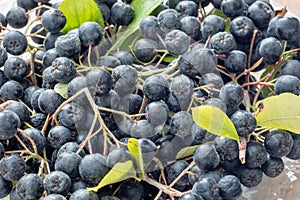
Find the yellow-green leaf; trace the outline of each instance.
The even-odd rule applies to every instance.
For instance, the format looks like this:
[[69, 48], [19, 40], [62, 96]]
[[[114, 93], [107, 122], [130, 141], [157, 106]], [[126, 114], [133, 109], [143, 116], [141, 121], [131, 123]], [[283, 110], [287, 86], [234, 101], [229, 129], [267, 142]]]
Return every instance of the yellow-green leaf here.
[[290, 93], [284, 93], [279, 95], [266, 98], [266, 99], [262, 100], [258, 106], [258, 109], [256, 115], [257, 124], [260, 126], [282, 129], [290, 131], [296, 133], [300, 134], [300, 97]]
[[[147, 16], [151, 14], [151, 12], [163, 2], [163, 0], [133, 0], [131, 4], [130, 4], [133, 8], [135, 12], [134, 13], [134, 18], [132, 22], [128, 26], [124, 32], [122, 32], [118, 35], [118, 39], [108, 52], [107, 54], [111, 53], [109, 52], [111, 51], [120, 49], [123, 45], [123, 43], [128, 41], [128, 38], [132, 38], [131, 35], [138, 31], [140, 22]], [[129, 47], [127, 46], [122, 50], [125, 50], [130, 51]]]
[[177, 153], [176, 158], [176, 159], [180, 159], [193, 155], [194, 151], [196, 150], [199, 145], [193, 145], [195, 146], [190, 146], [182, 149]]
[[142, 153], [139, 142], [137, 139], [133, 138], [129, 138], [128, 141], [128, 149], [130, 153], [134, 159], [137, 165], [139, 172], [141, 174], [141, 178], [143, 181], [144, 177], [144, 169], [143, 162]]
[[71, 30], [77, 28], [83, 23], [89, 21], [91, 21], [96, 22], [100, 24], [103, 30], [104, 30], [105, 26], [104, 25], [104, 20], [101, 12], [94, 0], [65, 0], [59, 5], [59, 10], [63, 12], [66, 17], [66, 21], [67, 21], [65, 26], [61, 31], [61, 32], [66, 33]]
[[87, 189], [88, 191], [92, 191], [96, 192], [100, 189], [105, 186], [131, 178], [137, 178], [136, 175], [136, 173], [134, 169], [133, 162], [130, 160], [124, 163], [117, 163], [106, 175], [100, 182], [96, 187], [88, 188]]
[[239, 140], [239, 138], [236, 130], [233, 123], [232, 122], [224, 112], [220, 109], [214, 106], [210, 106], [206, 105], [208, 106], [200, 106], [193, 108], [192, 109], [192, 115], [194, 122], [204, 129], [213, 134], [229, 138], [236, 140]]
[[67, 90], [68, 84], [58, 83], [54, 86], [54, 91], [60, 95], [64, 98], [66, 99], [68, 97], [67, 94]]

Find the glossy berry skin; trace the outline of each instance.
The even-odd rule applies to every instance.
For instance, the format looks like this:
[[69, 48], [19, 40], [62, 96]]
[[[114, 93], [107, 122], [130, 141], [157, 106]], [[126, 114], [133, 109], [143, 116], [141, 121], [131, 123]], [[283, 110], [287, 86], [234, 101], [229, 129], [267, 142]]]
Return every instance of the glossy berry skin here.
[[[69, 142], [65, 143], [63, 146], [62, 145], [59, 149], [57, 153], [57, 157], [58, 157], [64, 153], [69, 153], [73, 152], [76, 153], [79, 149], [80, 148], [78, 144], [75, 142]], [[80, 151], [79, 155], [82, 157], [86, 156], [85, 155], [85, 151]]]
[[2, 46], [3, 44], [3, 46], [9, 54], [16, 55], [20, 55], [26, 51], [27, 45], [28, 44], [27, 39], [24, 34], [19, 31], [15, 30], [12, 30], [5, 34], [5, 35], [3, 38]]
[[[47, 67], [44, 71], [43, 69], [42, 77], [43, 79], [42, 84], [42, 88], [45, 89], [54, 89], [55, 85], [59, 82], [55, 80], [52, 75], [51, 72], [55, 70], [54, 69], [51, 65], [51, 67]], [[56, 76], [58, 76], [57, 73]]]
[[44, 46], [46, 50], [51, 50], [49, 49], [55, 48], [55, 44], [56, 40], [58, 37], [63, 35], [64, 34], [60, 32], [54, 33], [48, 32], [43, 42], [43, 46]]
[[230, 118], [234, 125], [236, 129], [239, 136], [245, 136], [251, 134], [255, 129], [257, 125], [256, 119], [255, 118], [251, 112], [243, 110], [239, 110], [232, 114]]
[[60, 105], [64, 100], [61, 96], [52, 89], [47, 89], [44, 91], [42, 91], [38, 98], [38, 106], [41, 111], [46, 114], [51, 113], [49, 114], [53, 114]]
[[220, 179], [218, 183], [218, 187], [220, 192], [220, 196], [225, 200], [236, 200], [242, 195], [242, 191], [241, 184], [239, 180], [236, 176], [230, 175], [226, 175]]
[[128, 181], [126, 182], [121, 183], [120, 188], [118, 192], [118, 197], [121, 199], [141, 200], [143, 199], [144, 191], [144, 190], [143, 186], [139, 183], [129, 182]]
[[285, 75], [291, 75], [296, 76], [299, 80], [300, 78], [300, 61], [298, 60], [292, 59], [294, 60], [289, 60], [284, 63], [280, 69], [278, 73], [278, 76]]
[[252, 19], [255, 25], [261, 30], [267, 29], [270, 21], [274, 16], [275, 14], [273, 7], [268, 3], [264, 1], [254, 1], [249, 7], [247, 16]]
[[286, 157], [293, 160], [297, 160], [300, 159], [300, 136], [297, 134], [291, 133], [293, 140], [293, 145], [291, 150], [287, 156], [286, 154]]
[[20, 128], [21, 124], [20, 121], [21, 123], [20, 119], [17, 114], [12, 111], [8, 110], [7, 110], [0, 112], [0, 139], [3, 140], [7, 140], [13, 137], [17, 132], [17, 128]]
[[149, 39], [156, 40], [158, 39], [157, 35], [158, 33], [161, 37], [163, 34], [158, 24], [157, 17], [151, 15], [149, 16], [145, 16], [147, 17], [143, 18], [139, 25], [139, 31], [144, 37]]
[[121, 163], [127, 162], [127, 161], [132, 159], [131, 155], [130, 154], [127, 150], [121, 148], [119, 149], [115, 149], [110, 152], [107, 157], [107, 164], [109, 168], [113, 168], [114, 165], [120, 162]]
[[267, 160], [268, 155], [265, 147], [261, 143], [254, 141], [250, 141], [247, 143], [246, 154], [246, 163], [245, 163], [248, 168], [254, 168], [262, 166]]
[[243, 166], [239, 168], [238, 173], [238, 177], [240, 180], [241, 184], [245, 186], [246, 187], [253, 187], [259, 185], [261, 183], [263, 174], [261, 168], [248, 168], [244, 166]]
[[86, 47], [89, 47], [89, 45], [96, 46], [100, 43], [101, 40], [103, 35], [101, 26], [98, 23], [94, 22], [85, 22], [81, 24], [78, 30], [79, 32], [79, 37], [82, 45]]
[[30, 173], [32, 174], [27, 174], [22, 177], [18, 182], [16, 186], [16, 191], [19, 197], [23, 200], [39, 199], [42, 196], [44, 189], [42, 178], [36, 174], [34, 174]]
[[193, 192], [189, 193], [187, 193], [183, 195], [178, 199], [180, 200], [203, 200], [203, 198], [199, 195]]
[[5, 180], [1, 175], [0, 177], [0, 198], [4, 198], [5, 197], [11, 192], [12, 188], [13, 187], [12, 182]]
[[6, 16], [4, 16], [1, 12], [0, 15], [0, 22], [2, 26], [6, 27], [7, 25], [7, 21]]
[[193, 1], [181, 1], [176, 5], [175, 9], [179, 14], [180, 12], [180, 16], [181, 18], [187, 16], [192, 16], [197, 17], [198, 15], [198, 5]]
[[53, 171], [51, 172], [45, 176], [45, 178], [43, 182], [45, 189], [47, 192], [47, 194], [58, 194], [65, 195], [70, 191], [71, 185], [71, 180], [69, 176], [65, 173], [61, 171]]
[[300, 93], [300, 81], [298, 77], [291, 75], [283, 75], [278, 78], [279, 79], [275, 82], [274, 86], [274, 90], [277, 95], [288, 92], [288, 93], [292, 93], [296, 95], [299, 95]]
[[47, 195], [47, 196], [42, 199], [44, 200], [67, 200], [63, 195], [57, 194], [51, 194]]
[[96, 94], [102, 95], [106, 94], [111, 90], [113, 86], [113, 82], [111, 74], [108, 71], [101, 68], [93, 70], [92, 70], [86, 74], [86, 84], [92, 94], [93, 96], [93, 94], [98, 95]]
[[76, 103], [68, 103], [70, 104], [66, 104], [61, 110], [58, 115], [58, 119], [62, 125], [68, 128], [73, 130], [76, 129], [76, 124], [80, 122], [80, 121], [84, 121], [86, 114], [85, 110], [83, 107]]
[[266, 148], [268, 153], [272, 156], [276, 158], [280, 158], [287, 155], [291, 150], [292, 148], [293, 143], [293, 139], [291, 135], [287, 132], [282, 130], [276, 130], [269, 132], [265, 137], [265, 139], [264, 144]]
[[300, 30], [300, 25], [299, 20], [295, 17], [285, 17], [278, 19], [278, 20], [275, 25], [275, 32], [277, 37], [281, 40], [293, 41], [299, 38]]
[[114, 23], [121, 26], [128, 26], [131, 22], [133, 19], [134, 15], [134, 11], [133, 7], [129, 5], [122, 2], [117, 2], [115, 3], [114, 3], [111, 9], [111, 19], [113, 22]]
[[214, 146], [206, 143], [207, 144], [201, 144], [196, 150], [193, 155], [193, 159], [196, 163], [199, 168], [204, 171], [208, 171], [213, 170], [219, 165], [220, 159], [220, 158]]
[[202, 22], [201, 35], [203, 40], [205, 41], [210, 37], [215, 34], [219, 32], [221, 32], [225, 31], [226, 25], [224, 19], [217, 15], [208, 15], [207, 18], [206, 16]]
[[71, 140], [71, 131], [67, 128], [63, 126], [58, 125], [53, 127], [49, 130], [49, 132], [47, 138], [47, 142], [48, 140], [49, 144], [51, 147], [56, 149], [61, 147], [62, 145]]
[[134, 44], [134, 52], [137, 59], [142, 62], [150, 62], [157, 54], [156, 49], [158, 49], [158, 45], [156, 41], [144, 38], [143, 38], [139, 40]]
[[64, 57], [72, 58], [72, 57], [76, 56], [80, 53], [81, 49], [81, 42], [79, 38], [76, 34], [66, 34], [58, 37], [57, 38], [54, 44], [56, 52], [57, 52], [59, 56]]
[[209, 46], [218, 54], [226, 54], [235, 49], [236, 49], [237, 45], [236, 41], [232, 34], [228, 32], [218, 32], [212, 36], [209, 42]]
[[[181, 174], [184, 169], [188, 167], [188, 163], [186, 161], [182, 160], [179, 160], [174, 163], [166, 167], [165, 172], [166, 172], [166, 176], [168, 184], [170, 184]], [[186, 173], [174, 186], [174, 188], [181, 190], [185, 190], [184, 189], [189, 183], [188, 179], [188, 175]]]
[[66, 57], [57, 57], [52, 63], [50, 73], [54, 80], [60, 83], [67, 83], [74, 78], [75, 78], [76, 74], [76, 68], [72, 60]]
[[196, 76], [201, 76], [207, 73], [216, 72], [217, 60], [217, 58], [215, 54], [211, 49], [205, 48], [198, 48], [200, 49], [196, 49], [187, 52], [182, 55], [178, 62], [179, 68], [182, 74], [192, 78]]
[[279, 59], [283, 50], [283, 46], [281, 42], [277, 39], [273, 37], [269, 37], [264, 39], [260, 42], [260, 45], [258, 50], [261, 57], [264, 57], [264, 61], [268, 64], [275, 64]]
[[283, 18], [283, 16], [278, 15], [274, 17], [270, 20], [267, 30], [267, 36], [269, 37], [273, 37], [277, 38], [277, 35], [275, 30], [276, 28], [276, 24], [279, 19]]
[[121, 110], [129, 114], [137, 114], [139, 112], [142, 102], [142, 97], [140, 95], [134, 94], [130, 94], [126, 95], [120, 99], [120, 110]]
[[219, 96], [219, 92], [218, 92], [222, 87], [224, 84], [224, 83], [220, 75], [215, 73], [205, 73], [200, 79], [198, 84], [200, 85], [198, 86], [208, 86], [212, 90], [214, 91], [210, 91], [206, 94], [210, 97], [217, 97]]
[[130, 52], [124, 51], [118, 50], [120, 51], [116, 51], [113, 55], [113, 56], [117, 57], [120, 61], [122, 65], [128, 65], [135, 64], [137, 61], [136, 60]]
[[284, 170], [284, 163], [282, 159], [283, 158], [275, 158], [271, 156], [269, 156], [267, 160], [261, 167], [262, 170], [265, 175], [272, 178], [279, 176]]
[[99, 199], [96, 193], [87, 191], [86, 189], [80, 189], [78, 190], [77, 190], [73, 193], [72, 194], [69, 199], [70, 200], [99, 200]]
[[247, 55], [243, 52], [238, 50], [234, 50], [229, 53], [228, 57], [226, 57], [224, 61], [224, 65], [227, 70], [232, 73], [240, 74], [241, 73], [245, 71], [247, 67]]
[[41, 131], [35, 128], [28, 128], [24, 130], [24, 133], [20, 133], [19, 136], [20, 138], [26, 146], [31, 152], [34, 152], [34, 148], [31, 142], [25, 135], [26, 134], [30, 137], [35, 144], [36, 146], [37, 153], [41, 154], [45, 148], [46, 140], [45, 136], [41, 133]]
[[214, 145], [219, 155], [220, 159], [221, 162], [227, 160], [229, 160], [230, 161], [235, 159], [238, 158], [239, 153], [239, 149], [238, 144], [236, 141], [229, 138], [221, 137], [216, 137], [214, 140]]
[[156, 75], [152, 75], [147, 78], [146, 79], [143, 85], [143, 91], [145, 96], [151, 101], [156, 101], [164, 99], [169, 93], [170, 92], [168, 83], [165, 77], [161, 74], [154, 74]]
[[114, 90], [122, 97], [133, 92], [137, 83], [138, 77], [138, 73], [136, 69], [130, 65], [120, 65], [118, 66], [112, 70], [112, 77], [114, 84]]
[[194, 184], [192, 188], [192, 192], [193, 192], [199, 195], [204, 199], [211, 200], [221, 200], [220, 193], [217, 183], [212, 179], [208, 178], [203, 178], [201, 179], [200, 179]]
[[194, 122], [193, 121], [191, 114], [185, 111], [179, 111], [172, 116], [170, 122], [171, 134], [176, 135], [180, 137], [184, 138], [188, 136], [191, 136], [191, 128]]
[[5, 109], [5, 110], [9, 110], [14, 112], [18, 116], [21, 121], [22, 125], [25, 122], [29, 122], [30, 116], [30, 112], [26, 105], [23, 103], [18, 102], [16, 101], [12, 101], [12, 103], [8, 105]]
[[6, 49], [2, 47], [0, 47], [0, 66], [2, 67], [7, 59], [8, 57]]
[[10, 80], [8, 81], [2, 85], [0, 91], [0, 95], [3, 99], [8, 100], [17, 100], [22, 98], [24, 94], [24, 90], [22, 85], [18, 82], [13, 80]]
[[46, 11], [42, 14], [41, 21], [46, 30], [52, 33], [57, 33], [65, 26], [66, 22], [66, 18], [65, 16], [60, 10], [56, 9], [51, 9]]
[[227, 17], [232, 18], [242, 15], [244, 11], [244, 1], [242, 0], [223, 0], [221, 4], [221, 9], [222, 11]]
[[180, 26], [180, 18], [179, 14], [176, 10], [172, 9], [167, 9], [160, 12], [157, 17], [159, 27], [160, 27], [162, 31], [166, 33], [172, 31], [170, 30], [178, 29]]
[[14, 56], [13, 57], [9, 57], [5, 62], [3, 71], [6, 77], [12, 80], [20, 81], [27, 75], [29, 71], [29, 67], [26, 62], [22, 58]]
[[86, 155], [81, 161], [79, 167], [79, 172], [80, 176], [84, 181], [93, 186], [94, 186], [98, 185], [99, 181], [105, 176], [108, 171], [108, 168], [106, 164], [106, 158], [100, 154], [92, 154], [90, 155]]
[[248, 44], [250, 43], [253, 36], [254, 31], [256, 27], [255, 26], [253, 21], [249, 18], [245, 16], [241, 16], [234, 18], [230, 23], [230, 32], [234, 37], [237, 42], [243, 44]]
[[182, 31], [178, 30], [173, 30], [166, 34], [164, 41], [168, 52], [173, 55], [181, 55], [187, 51], [190, 43], [188, 35]]
[[238, 108], [238, 106], [242, 103], [244, 96], [243, 89], [239, 84], [235, 83], [227, 83], [221, 88], [219, 98], [225, 103], [227, 107], [227, 114], [230, 115], [234, 113]]
[[139, 121], [133, 124], [130, 129], [130, 134], [132, 137], [139, 138], [149, 138], [153, 136], [155, 131], [153, 125], [148, 122], [150, 121], [144, 120], [139, 120]]
[[120, 65], [121, 65], [121, 63], [119, 59], [113, 56], [101, 56], [101, 57], [97, 59], [96, 64], [98, 66], [105, 66], [110, 68], [114, 68]]
[[11, 8], [8, 12], [6, 16], [7, 21], [10, 26], [16, 29], [19, 29], [25, 27], [28, 22], [28, 17], [24, 8], [17, 6], [18, 7]]
[[38, 44], [42, 45], [44, 41], [44, 39], [39, 37], [34, 36], [32, 35], [37, 34], [39, 36], [44, 36], [44, 38], [47, 34], [47, 31], [42, 27], [44, 26], [40, 23], [32, 27], [31, 31], [30, 29], [30, 34], [32, 34], [31, 39], [37, 44]]
[[159, 101], [154, 101], [147, 105], [145, 112], [147, 113], [146, 118], [153, 126], [157, 126], [166, 122], [168, 117], [169, 110], [167, 105], [166, 104]]
[[79, 176], [79, 165], [81, 161], [82, 157], [77, 154], [73, 152], [69, 153], [64, 153], [62, 154], [56, 159], [54, 169], [57, 171], [61, 171], [67, 174], [70, 178], [74, 179]]
[[14, 154], [11, 154], [11, 155], [3, 157], [0, 161], [0, 174], [2, 178], [8, 181], [11, 181], [20, 179], [25, 171], [26, 164], [24, 159], [18, 155]]
[[201, 25], [197, 18], [192, 16], [184, 16], [180, 21], [180, 27], [179, 29], [184, 32], [190, 37], [191, 41], [198, 41], [200, 39], [201, 35], [201, 30], [200, 32]]

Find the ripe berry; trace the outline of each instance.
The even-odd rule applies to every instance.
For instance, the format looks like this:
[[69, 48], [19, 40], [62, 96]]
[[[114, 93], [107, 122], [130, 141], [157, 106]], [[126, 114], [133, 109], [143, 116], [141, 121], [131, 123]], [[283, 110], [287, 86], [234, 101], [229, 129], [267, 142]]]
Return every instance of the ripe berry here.
[[22, 32], [15, 30], [10, 30], [3, 38], [2, 46], [3, 44], [3, 46], [9, 54], [16, 55], [20, 55], [26, 51], [28, 42], [26, 37]]
[[65, 26], [66, 22], [66, 18], [65, 16], [60, 10], [56, 9], [51, 9], [46, 11], [42, 14], [41, 21], [46, 30], [52, 33], [57, 33]]
[[196, 150], [194, 153], [193, 158], [197, 165], [201, 170], [208, 171], [213, 170], [219, 165], [220, 159], [220, 158], [214, 146], [210, 144], [201, 144]]
[[293, 143], [293, 139], [291, 135], [287, 132], [282, 130], [276, 130], [269, 132], [265, 137], [265, 139], [264, 144], [266, 148], [268, 153], [272, 156], [276, 158], [280, 158], [287, 155], [291, 150], [292, 148]]
[[115, 2], [111, 8], [111, 20], [116, 24], [122, 26], [127, 26], [130, 24], [133, 19], [134, 15], [134, 11], [133, 7], [129, 5], [122, 2]]
[[230, 118], [234, 125], [236, 129], [238, 134], [241, 136], [245, 136], [251, 134], [255, 129], [257, 125], [256, 119], [255, 118], [251, 112], [243, 110], [238, 110], [232, 114]]
[[101, 26], [98, 23], [94, 22], [86, 22], [81, 24], [78, 30], [79, 34], [79, 37], [82, 45], [86, 47], [89, 47], [89, 45], [96, 46], [99, 44], [102, 39], [102, 37], [103, 35]]
[[17, 195], [21, 198], [19, 199], [25, 200], [38, 199], [41, 197], [42, 197], [44, 189], [42, 178], [36, 174], [30, 173], [32, 174], [27, 174], [22, 177], [18, 182], [16, 185], [16, 189]]

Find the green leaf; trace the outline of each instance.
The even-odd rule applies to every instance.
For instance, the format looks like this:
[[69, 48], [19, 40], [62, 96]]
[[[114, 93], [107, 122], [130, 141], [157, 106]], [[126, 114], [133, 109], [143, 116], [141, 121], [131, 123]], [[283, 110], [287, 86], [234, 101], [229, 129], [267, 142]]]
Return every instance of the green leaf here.
[[196, 146], [190, 146], [182, 149], [177, 153], [176, 158], [176, 159], [180, 159], [193, 155], [194, 151], [200, 146], [198, 145], [194, 145]]
[[290, 93], [285, 93], [275, 96], [269, 97], [261, 101], [258, 106], [256, 116], [257, 123], [259, 126], [263, 126], [272, 128], [276, 128], [290, 131], [296, 133], [300, 134], [300, 97]]
[[130, 153], [134, 159], [137, 165], [139, 172], [141, 174], [141, 178], [143, 181], [144, 177], [144, 169], [143, 162], [142, 153], [139, 142], [137, 139], [133, 138], [129, 138], [128, 141], [128, 149]]
[[71, 30], [77, 28], [83, 23], [89, 21], [91, 21], [96, 22], [100, 24], [103, 30], [104, 30], [105, 26], [104, 24], [104, 20], [101, 12], [94, 0], [64, 0], [59, 7], [59, 10], [63, 12], [66, 17], [67, 22], [66, 23], [65, 27], [61, 30], [61, 32], [66, 33]]
[[[128, 37], [129, 39], [132, 34], [137, 34], [134, 32], [138, 31], [140, 22], [147, 16], [151, 14], [151, 12], [163, 2], [163, 0], [133, 0], [131, 4], [130, 4], [133, 8], [135, 12], [134, 13], [134, 18], [132, 22], [128, 26], [125, 31], [118, 34], [118, 39], [108, 52], [107, 54], [112, 51], [120, 49], [123, 45], [124, 42], [128, 41]], [[122, 49], [129, 51], [128, 45], [127, 47], [126, 45], [126, 49]]]
[[232, 122], [224, 112], [220, 109], [214, 106], [197, 106], [199, 107], [192, 108], [192, 115], [193, 119], [197, 125], [198, 124], [201, 127], [209, 132], [219, 136], [223, 136], [224, 137], [233, 139], [238, 141], [239, 137], [236, 130], [234, 125]]
[[[265, 76], [269, 76], [273, 69], [274, 69], [274, 65], [269, 65], [264, 71], [261, 75], [260, 78], [261, 79], [265, 77]], [[263, 87], [262, 92], [263, 97], [265, 98], [269, 96], [270, 96], [271, 92], [270, 91], [267, 87]], [[273, 80], [275, 76], [280, 69], [281, 68], [278, 68], [269, 79], [268, 81], [269, 81]], [[274, 86], [270, 87], [273, 88], [273, 87]]]
[[134, 169], [133, 162], [130, 160], [124, 163], [117, 163], [106, 175], [100, 182], [96, 187], [88, 188], [87, 189], [88, 191], [92, 191], [96, 192], [100, 189], [105, 186], [131, 178], [137, 178], [136, 175], [136, 173]]
[[67, 91], [68, 83], [66, 84], [61, 83], [57, 83], [54, 87], [54, 91], [59, 94], [64, 98], [67, 99], [68, 95], [67, 96]]
[[163, 59], [164, 62], [171, 63], [173, 60], [178, 58], [178, 56], [174, 56], [170, 55], [171, 56], [165, 56]]

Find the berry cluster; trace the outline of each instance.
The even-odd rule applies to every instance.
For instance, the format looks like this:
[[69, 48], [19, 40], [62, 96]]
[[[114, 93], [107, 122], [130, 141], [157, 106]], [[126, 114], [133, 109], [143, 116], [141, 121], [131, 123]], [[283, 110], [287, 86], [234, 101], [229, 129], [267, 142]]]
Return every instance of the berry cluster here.
[[[242, 186], [253, 187], [260, 184], [263, 176], [276, 177], [284, 171], [283, 157], [294, 160], [300, 160], [300, 136], [292, 131], [258, 126], [254, 113], [258, 102], [269, 96], [287, 93], [300, 95], [300, 23], [297, 18], [284, 16], [286, 11], [276, 12], [267, 0], [195, 0], [191, 1], [169, 0], [152, 9], [150, 14], [140, 19], [136, 32], [137, 36], [130, 45], [130, 51], [111, 49], [121, 35], [125, 34], [140, 13], [131, 5], [138, 1], [97, 0], [93, 1], [101, 13], [105, 26], [101, 26], [98, 22], [87, 21], [66, 33], [62, 31], [69, 20], [60, 8], [61, 3], [52, 4], [47, 0], [17, 0], [18, 6], [10, 10], [6, 15], [0, 14], [0, 180], [0, 198], [8, 197], [14, 200], [67, 200], [83, 199], [100, 200], [116, 199], [125, 200], [165, 200], [169, 199], [188, 200], [236, 200], [242, 195]], [[226, 114], [236, 129], [239, 141], [210, 132], [194, 121], [191, 109], [200, 106], [216, 107]], [[140, 168], [139, 163], [128, 149], [128, 140], [134, 138], [138, 141], [137, 151], [141, 154], [144, 174], [137, 170], [137, 179], [146, 176], [140, 180], [120, 178], [113, 183], [93, 191], [87, 189], [96, 187], [117, 164], [132, 161], [136, 170]], [[213, 13], [207, 14], [204, 8], [210, 4], [214, 6]], [[253, 72], [266, 70], [261, 77], [254, 76]], [[190, 151], [193, 147], [193, 152], [180, 156], [181, 150]], [[25, 33], [19, 30], [26, 27]]]

